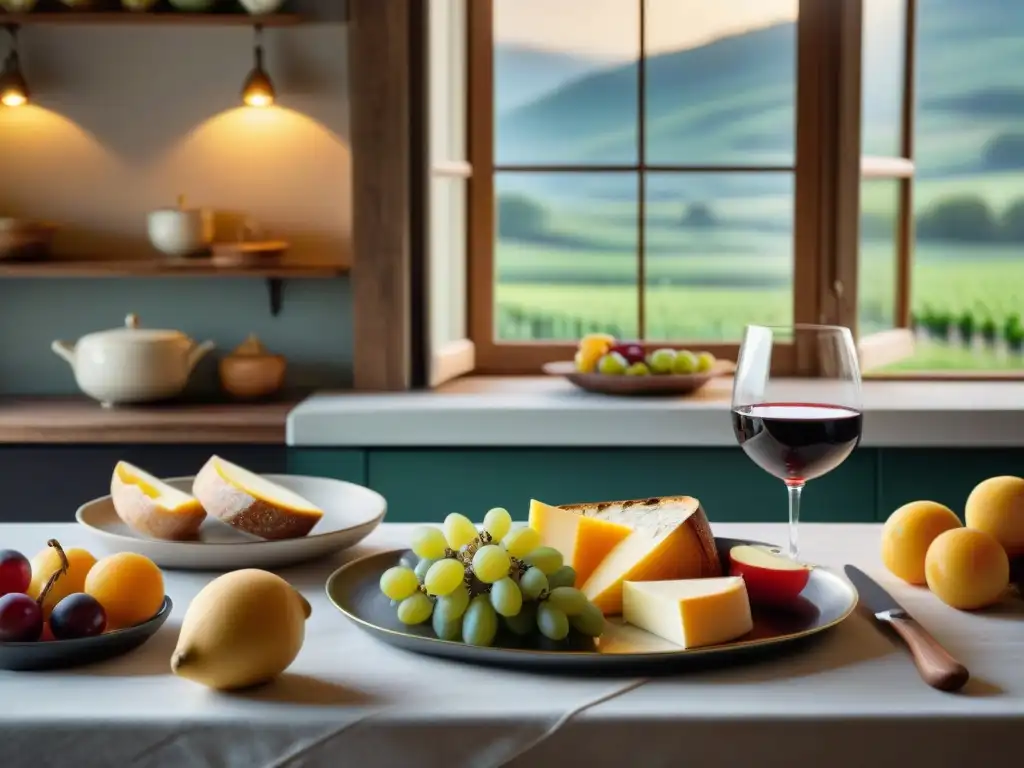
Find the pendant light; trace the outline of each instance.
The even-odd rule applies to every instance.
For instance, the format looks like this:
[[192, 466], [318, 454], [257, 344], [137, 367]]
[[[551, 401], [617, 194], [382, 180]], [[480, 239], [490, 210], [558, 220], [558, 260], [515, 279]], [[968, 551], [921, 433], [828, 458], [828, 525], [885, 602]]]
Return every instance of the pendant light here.
[[244, 104], [251, 107], [268, 107], [274, 104], [275, 98], [275, 90], [272, 82], [263, 65], [262, 25], [255, 25], [254, 66], [247, 78], [242, 90], [242, 99]]
[[17, 33], [18, 29], [16, 25], [8, 25], [7, 30], [11, 39], [11, 47], [0, 75], [0, 101], [4, 106], [13, 107], [21, 106], [28, 103], [30, 95], [26, 81], [21, 71], [17, 43]]

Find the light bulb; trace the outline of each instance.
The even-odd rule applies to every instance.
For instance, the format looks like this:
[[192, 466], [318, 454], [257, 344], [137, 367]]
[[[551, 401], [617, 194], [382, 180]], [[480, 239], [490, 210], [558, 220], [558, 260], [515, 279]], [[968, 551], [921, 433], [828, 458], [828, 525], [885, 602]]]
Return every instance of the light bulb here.
[[28, 103], [30, 96], [28, 85], [21, 71], [17, 46], [16, 27], [10, 26], [8, 30], [11, 36], [11, 49], [5, 61], [3, 69], [0, 73], [0, 103], [8, 107], [17, 107]]
[[276, 95], [272, 81], [264, 68], [263, 60], [262, 35], [262, 25], [255, 25], [254, 66], [246, 79], [242, 89], [242, 99], [244, 104], [251, 107], [261, 108], [268, 107], [274, 104]]

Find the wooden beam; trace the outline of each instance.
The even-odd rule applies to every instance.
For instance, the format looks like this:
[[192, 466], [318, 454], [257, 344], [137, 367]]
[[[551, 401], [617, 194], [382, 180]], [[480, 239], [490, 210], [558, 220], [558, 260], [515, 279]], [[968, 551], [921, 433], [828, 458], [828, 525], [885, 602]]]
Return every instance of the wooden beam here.
[[410, 31], [414, 0], [349, 0], [348, 58], [350, 89], [350, 134], [353, 174], [353, 262], [351, 272], [353, 311], [354, 387], [361, 390], [391, 391], [410, 389], [412, 345], [410, 276], [412, 239], [411, 139], [411, 76]]

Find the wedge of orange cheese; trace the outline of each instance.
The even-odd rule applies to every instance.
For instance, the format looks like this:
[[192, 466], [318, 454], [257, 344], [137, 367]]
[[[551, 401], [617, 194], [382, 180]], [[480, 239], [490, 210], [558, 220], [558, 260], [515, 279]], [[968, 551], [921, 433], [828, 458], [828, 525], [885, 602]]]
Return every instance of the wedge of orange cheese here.
[[599, 547], [607, 543], [608, 537], [594, 537], [595, 544], [585, 537], [581, 542], [578, 533], [572, 558], [577, 558], [576, 550], [585, 550], [577, 557], [584, 563], [596, 562], [578, 588], [607, 615], [622, 614], [623, 581], [661, 581], [722, 576], [721, 566], [711, 529], [700, 503], [692, 497], [681, 496], [589, 504], [578, 504], [559, 507], [561, 511], [598, 522], [614, 524], [619, 534], [624, 526], [630, 532], [602, 554]]
[[538, 532], [544, 545], [552, 547], [562, 553], [566, 565], [572, 566], [576, 573], [576, 588], [581, 587], [608, 553], [632, 533], [632, 528], [625, 524], [586, 516], [549, 505], [532, 499], [529, 514], [529, 526]]

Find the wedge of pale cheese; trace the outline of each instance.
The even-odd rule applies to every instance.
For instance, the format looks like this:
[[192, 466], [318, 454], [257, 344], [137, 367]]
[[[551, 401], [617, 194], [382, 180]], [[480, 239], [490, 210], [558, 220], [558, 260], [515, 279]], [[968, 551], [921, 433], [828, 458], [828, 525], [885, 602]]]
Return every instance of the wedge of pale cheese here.
[[740, 576], [668, 581], [625, 582], [623, 586], [623, 618], [626, 622], [684, 648], [696, 648], [726, 643], [737, 639], [753, 630], [751, 609], [744, 581]]
[[614, 547], [632, 534], [632, 529], [624, 524], [581, 515], [548, 505], [532, 499], [529, 514], [529, 526], [538, 532], [544, 545], [552, 547], [561, 552], [566, 564], [572, 566], [577, 575], [576, 586], [581, 587]]
[[120, 460], [116, 465], [111, 478], [111, 500], [118, 517], [133, 530], [151, 538], [166, 540], [188, 540], [196, 538], [199, 529], [207, 514], [198, 500], [186, 492], [173, 487], [138, 467]]
[[306, 536], [324, 515], [321, 509], [297, 493], [218, 456], [212, 456], [197, 475], [193, 484], [193, 493], [209, 514], [238, 529], [267, 540], [291, 539]]
[[690, 497], [665, 498], [586, 505], [570, 505], [562, 509], [584, 516], [630, 526], [633, 532], [608, 552], [580, 588], [607, 616], [621, 613], [622, 581], [648, 581], [716, 577], [721, 575], [721, 565], [710, 527], [698, 501]]

